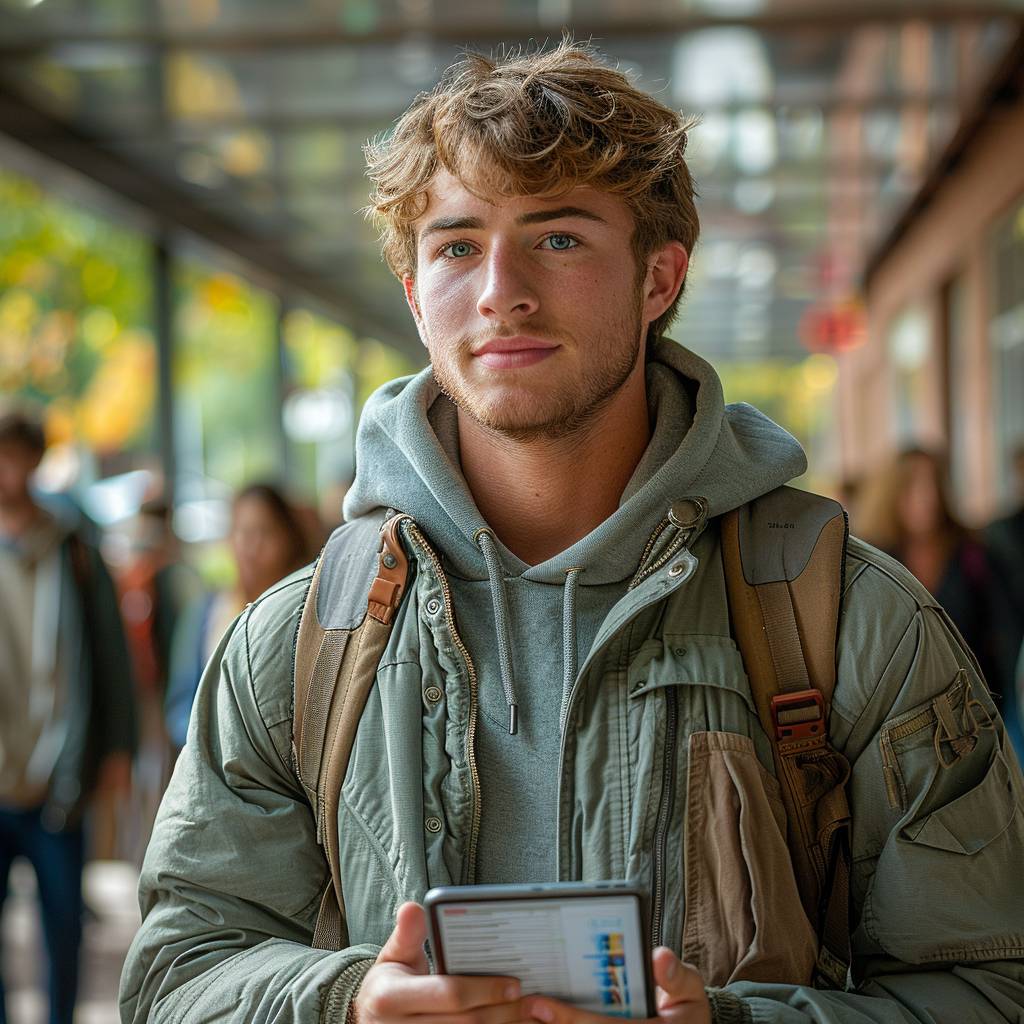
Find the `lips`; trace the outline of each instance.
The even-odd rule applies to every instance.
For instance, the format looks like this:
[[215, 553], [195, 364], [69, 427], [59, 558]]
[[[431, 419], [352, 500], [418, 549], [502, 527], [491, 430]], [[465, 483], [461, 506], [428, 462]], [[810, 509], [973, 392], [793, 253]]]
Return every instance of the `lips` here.
[[493, 369], [515, 369], [530, 366], [542, 361], [554, 353], [559, 346], [555, 343], [548, 342], [541, 339], [524, 336], [491, 339], [479, 348], [473, 354], [483, 365]]

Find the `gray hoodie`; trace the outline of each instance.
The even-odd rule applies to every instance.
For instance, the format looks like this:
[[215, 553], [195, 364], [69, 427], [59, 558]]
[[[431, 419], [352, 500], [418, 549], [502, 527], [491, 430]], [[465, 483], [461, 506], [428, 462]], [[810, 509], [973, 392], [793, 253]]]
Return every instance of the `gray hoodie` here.
[[460, 472], [456, 410], [437, 387], [429, 370], [384, 386], [369, 401], [362, 418], [357, 443], [357, 478], [345, 501], [346, 519], [390, 507], [412, 514], [444, 559], [460, 631], [478, 670], [481, 713], [476, 751], [484, 793], [476, 876], [479, 883], [554, 881], [559, 746], [564, 701], [609, 611], [626, 592], [651, 537], [675, 500], [696, 494], [708, 500], [710, 515], [719, 515], [791, 480], [806, 469], [805, 457], [796, 439], [748, 404], [724, 405], [720, 380], [708, 362], [669, 339], [654, 341], [646, 367], [651, 440], [611, 518], [563, 552], [534, 567], [517, 558], [488, 528]]

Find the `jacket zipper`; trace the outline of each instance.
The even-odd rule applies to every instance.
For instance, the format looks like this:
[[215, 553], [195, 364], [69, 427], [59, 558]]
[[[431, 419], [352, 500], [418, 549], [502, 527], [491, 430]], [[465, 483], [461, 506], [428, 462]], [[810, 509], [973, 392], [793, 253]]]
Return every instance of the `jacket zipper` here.
[[[580, 684], [595, 657], [610, 643], [613, 634], [609, 633], [592, 648], [571, 689], [566, 704], [565, 719], [566, 727], [570, 719], [576, 697], [580, 689]], [[686, 567], [680, 578], [676, 582], [674, 590], [689, 581], [695, 573], [699, 563], [688, 547], [682, 547], [686, 557]], [[559, 756], [559, 790], [565, 777], [567, 728], [563, 727], [562, 731]], [[628, 623], [657, 600], [663, 600], [664, 594], [637, 608], [624, 620], [616, 625], [617, 633], [622, 631]], [[562, 862], [561, 839], [561, 811], [559, 817], [559, 833], [558, 872], [559, 880], [567, 880]], [[673, 541], [671, 548], [673, 554], [678, 553], [680, 546]], [[652, 546], [657, 537], [653, 537], [648, 546]], [[632, 589], [639, 581], [634, 581], [628, 589]], [[663, 564], [666, 559], [659, 559], [659, 565]], [[663, 531], [659, 527], [658, 534]]]
[[664, 689], [666, 708], [666, 732], [661, 797], [654, 838], [653, 897], [651, 920], [651, 942], [652, 948], [663, 943], [662, 930], [663, 926], [665, 871], [668, 835], [674, 808], [677, 752], [678, 714], [677, 693], [674, 687]]
[[456, 630], [449, 585], [437, 556], [414, 521], [408, 520], [407, 531], [430, 561], [442, 591], [448, 628], [455, 645], [464, 659], [469, 680], [470, 700], [469, 719], [466, 742], [466, 755], [471, 777], [473, 794], [471, 827], [468, 856], [468, 871], [467, 884], [475, 884], [476, 859], [481, 813], [481, 787], [475, 755], [475, 737], [478, 709], [477, 692], [478, 688], [476, 671], [468, 650]]

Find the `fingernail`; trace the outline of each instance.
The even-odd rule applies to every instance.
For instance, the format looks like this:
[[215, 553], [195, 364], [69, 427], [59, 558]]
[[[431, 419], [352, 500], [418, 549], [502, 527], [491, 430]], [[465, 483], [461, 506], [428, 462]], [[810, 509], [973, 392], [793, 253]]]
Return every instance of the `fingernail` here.
[[504, 998], [508, 1001], [513, 1001], [519, 998], [521, 990], [518, 982], [512, 982], [504, 989]]
[[677, 973], [679, 968], [679, 961], [673, 956], [669, 963], [666, 972], [666, 979], [669, 980], [673, 979]]
[[544, 1022], [550, 1022], [554, 1020], [554, 1012], [548, 1005], [540, 1004], [533, 1007], [532, 1015], [537, 1019]]

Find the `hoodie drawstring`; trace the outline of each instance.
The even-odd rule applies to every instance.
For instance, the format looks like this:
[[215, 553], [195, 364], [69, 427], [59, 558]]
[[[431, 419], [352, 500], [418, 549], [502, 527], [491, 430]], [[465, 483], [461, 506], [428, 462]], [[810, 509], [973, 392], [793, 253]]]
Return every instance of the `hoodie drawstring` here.
[[488, 529], [479, 529], [475, 536], [486, 563], [496, 626], [500, 676], [509, 710], [509, 733], [514, 736], [518, 730], [518, 706], [516, 698], [512, 659], [507, 596], [504, 585], [504, 575], [493, 536]]
[[563, 685], [559, 721], [559, 729], [560, 735], [564, 730], [570, 695], [577, 675], [578, 665], [576, 602], [578, 579], [583, 567], [575, 567], [566, 570], [566, 579], [563, 595]]
[[[509, 711], [509, 733], [514, 736], [518, 731], [518, 711], [511, 644], [508, 603], [503, 571], [494, 537], [488, 529], [482, 527], [475, 536], [486, 564], [495, 620], [500, 675]], [[559, 722], [561, 731], [564, 727], [570, 693], [576, 677], [578, 665], [576, 610], [576, 599], [578, 580], [582, 567], [567, 569], [563, 595], [563, 680]]]

